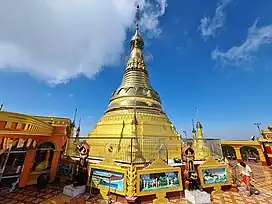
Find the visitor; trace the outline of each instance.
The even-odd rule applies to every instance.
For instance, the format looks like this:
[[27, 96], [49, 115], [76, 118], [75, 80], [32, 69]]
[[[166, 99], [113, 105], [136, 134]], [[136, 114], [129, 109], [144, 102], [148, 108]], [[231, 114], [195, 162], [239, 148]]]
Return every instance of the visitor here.
[[249, 190], [250, 192], [250, 188], [251, 184], [250, 186], [251, 178], [255, 177], [253, 175], [253, 173], [251, 169], [245, 162], [241, 161], [241, 162], [237, 164], [240, 168], [241, 166], [241, 171], [242, 177], [241, 182], [245, 184], [246, 184], [248, 192]]

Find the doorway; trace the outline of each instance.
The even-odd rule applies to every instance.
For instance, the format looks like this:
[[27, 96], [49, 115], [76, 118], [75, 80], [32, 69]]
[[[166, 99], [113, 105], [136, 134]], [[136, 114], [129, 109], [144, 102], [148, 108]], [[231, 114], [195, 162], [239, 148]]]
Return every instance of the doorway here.
[[32, 167], [32, 172], [38, 172], [43, 173], [50, 172], [53, 158], [55, 147], [55, 145], [51, 142], [46, 142], [39, 145], [36, 152], [35, 159], [34, 163]]

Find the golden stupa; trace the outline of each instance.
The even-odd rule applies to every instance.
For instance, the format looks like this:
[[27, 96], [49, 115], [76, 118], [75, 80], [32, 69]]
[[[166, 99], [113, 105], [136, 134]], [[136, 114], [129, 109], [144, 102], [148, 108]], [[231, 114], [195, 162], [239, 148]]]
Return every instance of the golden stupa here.
[[181, 158], [181, 137], [176, 131], [173, 125], [162, 108], [160, 97], [158, 93], [152, 88], [149, 81], [147, 67], [143, 55], [144, 42], [139, 32], [138, 24], [137, 24], [135, 33], [130, 42], [131, 54], [126, 66], [125, 71], [121, 85], [113, 92], [107, 109], [100, 120], [88, 135], [87, 143], [90, 145], [90, 158], [104, 158], [111, 154], [112, 158], [126, 163], [138, 163], [150, 161], [158, 157], [159, 154], [164, 154], [168, 159]]
[[[194, 125], [194, 121], [193, 124], [193, 128], [192, 132], [193, 140], [193, 148], [195, 151], [195, 160], [205, 160], [210, 154], [211, 153], [209, 148], [206, 145], [206, 143], [203, 137], [203, 128], [201, 123], [199, 122], [201, 121], [197, 121], [197, 122], [196, 126], [197, 130], [196, 132]], [[197, 137], [196, 135], [197, 132]]]

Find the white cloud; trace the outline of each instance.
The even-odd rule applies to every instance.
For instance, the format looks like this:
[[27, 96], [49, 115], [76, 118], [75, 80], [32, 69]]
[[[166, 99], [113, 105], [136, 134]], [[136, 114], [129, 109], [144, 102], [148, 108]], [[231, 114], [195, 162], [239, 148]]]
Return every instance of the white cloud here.
[[152, 4], [146, 0], [109, 0], [105, 1], [85, 0], [49, 0], [45, 1], [29, 0], [27, 1], [0, 1], [0, 43], [0, 68], [11, 69], [27, 72], [52, 83], [61, 83], [66, 81], [81, 74], [92, 77], [100, 71], [104, 66], [113, 65], [118, 62], [119, 58], [123, 51], [123, 44], [126, 37], [126, 31], [134, 26], [134, 18], [136, 10], [136, 5], [139, 4], [142, 11], [142, 18], [140, 22], [140, 26], [141, 31], [152, 37], [159, 35], [161, 31], [159, 27], [159, 22], [158, 18], [164, 14], [167, 6], [166, 0], [154, 0]]
[[226, 16], [224, 12], [225, 7], [233, 0], [220, 0], [216, 9], [215, 14], [213, 18], [208, 17], [204, 17], [200, 20], [200, 24], [199, 29], [203, 38], [204, 38], [205, 41], [208, 37], [213, 37], [217, 34], [217, 30], [223, 27], [226, 20]]
[[224, 65], [227, 65], [238, 66], [245, 63], [253, 61], [255, 58], [253, 54], [257, 52], [260, 48], [263, 45], [272, 43], [272, 24], [267, 26], [259, 27], [258, 29], [257, 25], [258, 21], [257, 19], [254, 24], [248, 30], [248, 35], [244, 43], [238, 46], [235, 46], [226, 51], [221, 51], [217, 48], [213, 51], [211, 55], [213, 60], [217, 60]]
[[94, 117], [92, 116], [87, 116], [88, 119], [92, 119]]
[[74, 95], [75, 94], [71, 93], [70, 92], [69, 97], [74, 97]]

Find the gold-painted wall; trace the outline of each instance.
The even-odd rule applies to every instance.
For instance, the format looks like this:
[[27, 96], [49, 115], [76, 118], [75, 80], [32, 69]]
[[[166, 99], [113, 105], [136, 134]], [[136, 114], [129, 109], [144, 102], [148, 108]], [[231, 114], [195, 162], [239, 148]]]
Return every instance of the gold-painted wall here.
[[[133, 125], [132, 122], [134, 115], [130, 113], [111, 116], [104, 116], [97, 124], [93, 131], [89, 135], [89, 139], [86, 140], [90, 146], [90, 157], [105, 157], [107, 153], [106, 152], [107, 145], [114, 147], [114, 158], [118, 160], [126, 159], [130, 159], [131, 153], [131, 143], [133, 147], [134, 156], [140, 158], [142, 156], [147, 160], [153, 160], [159, 152], [160, 147], [166, 145], [164, 149], [168, 149], [168, 157], [172, 159], [181, 157], [181, 148], [180, 137], [173, 129], [172, 125], [166, 117], [149, 114], [137, 114], [137, 125]], [[130, 138], [135, 138], [131, 142]]]

